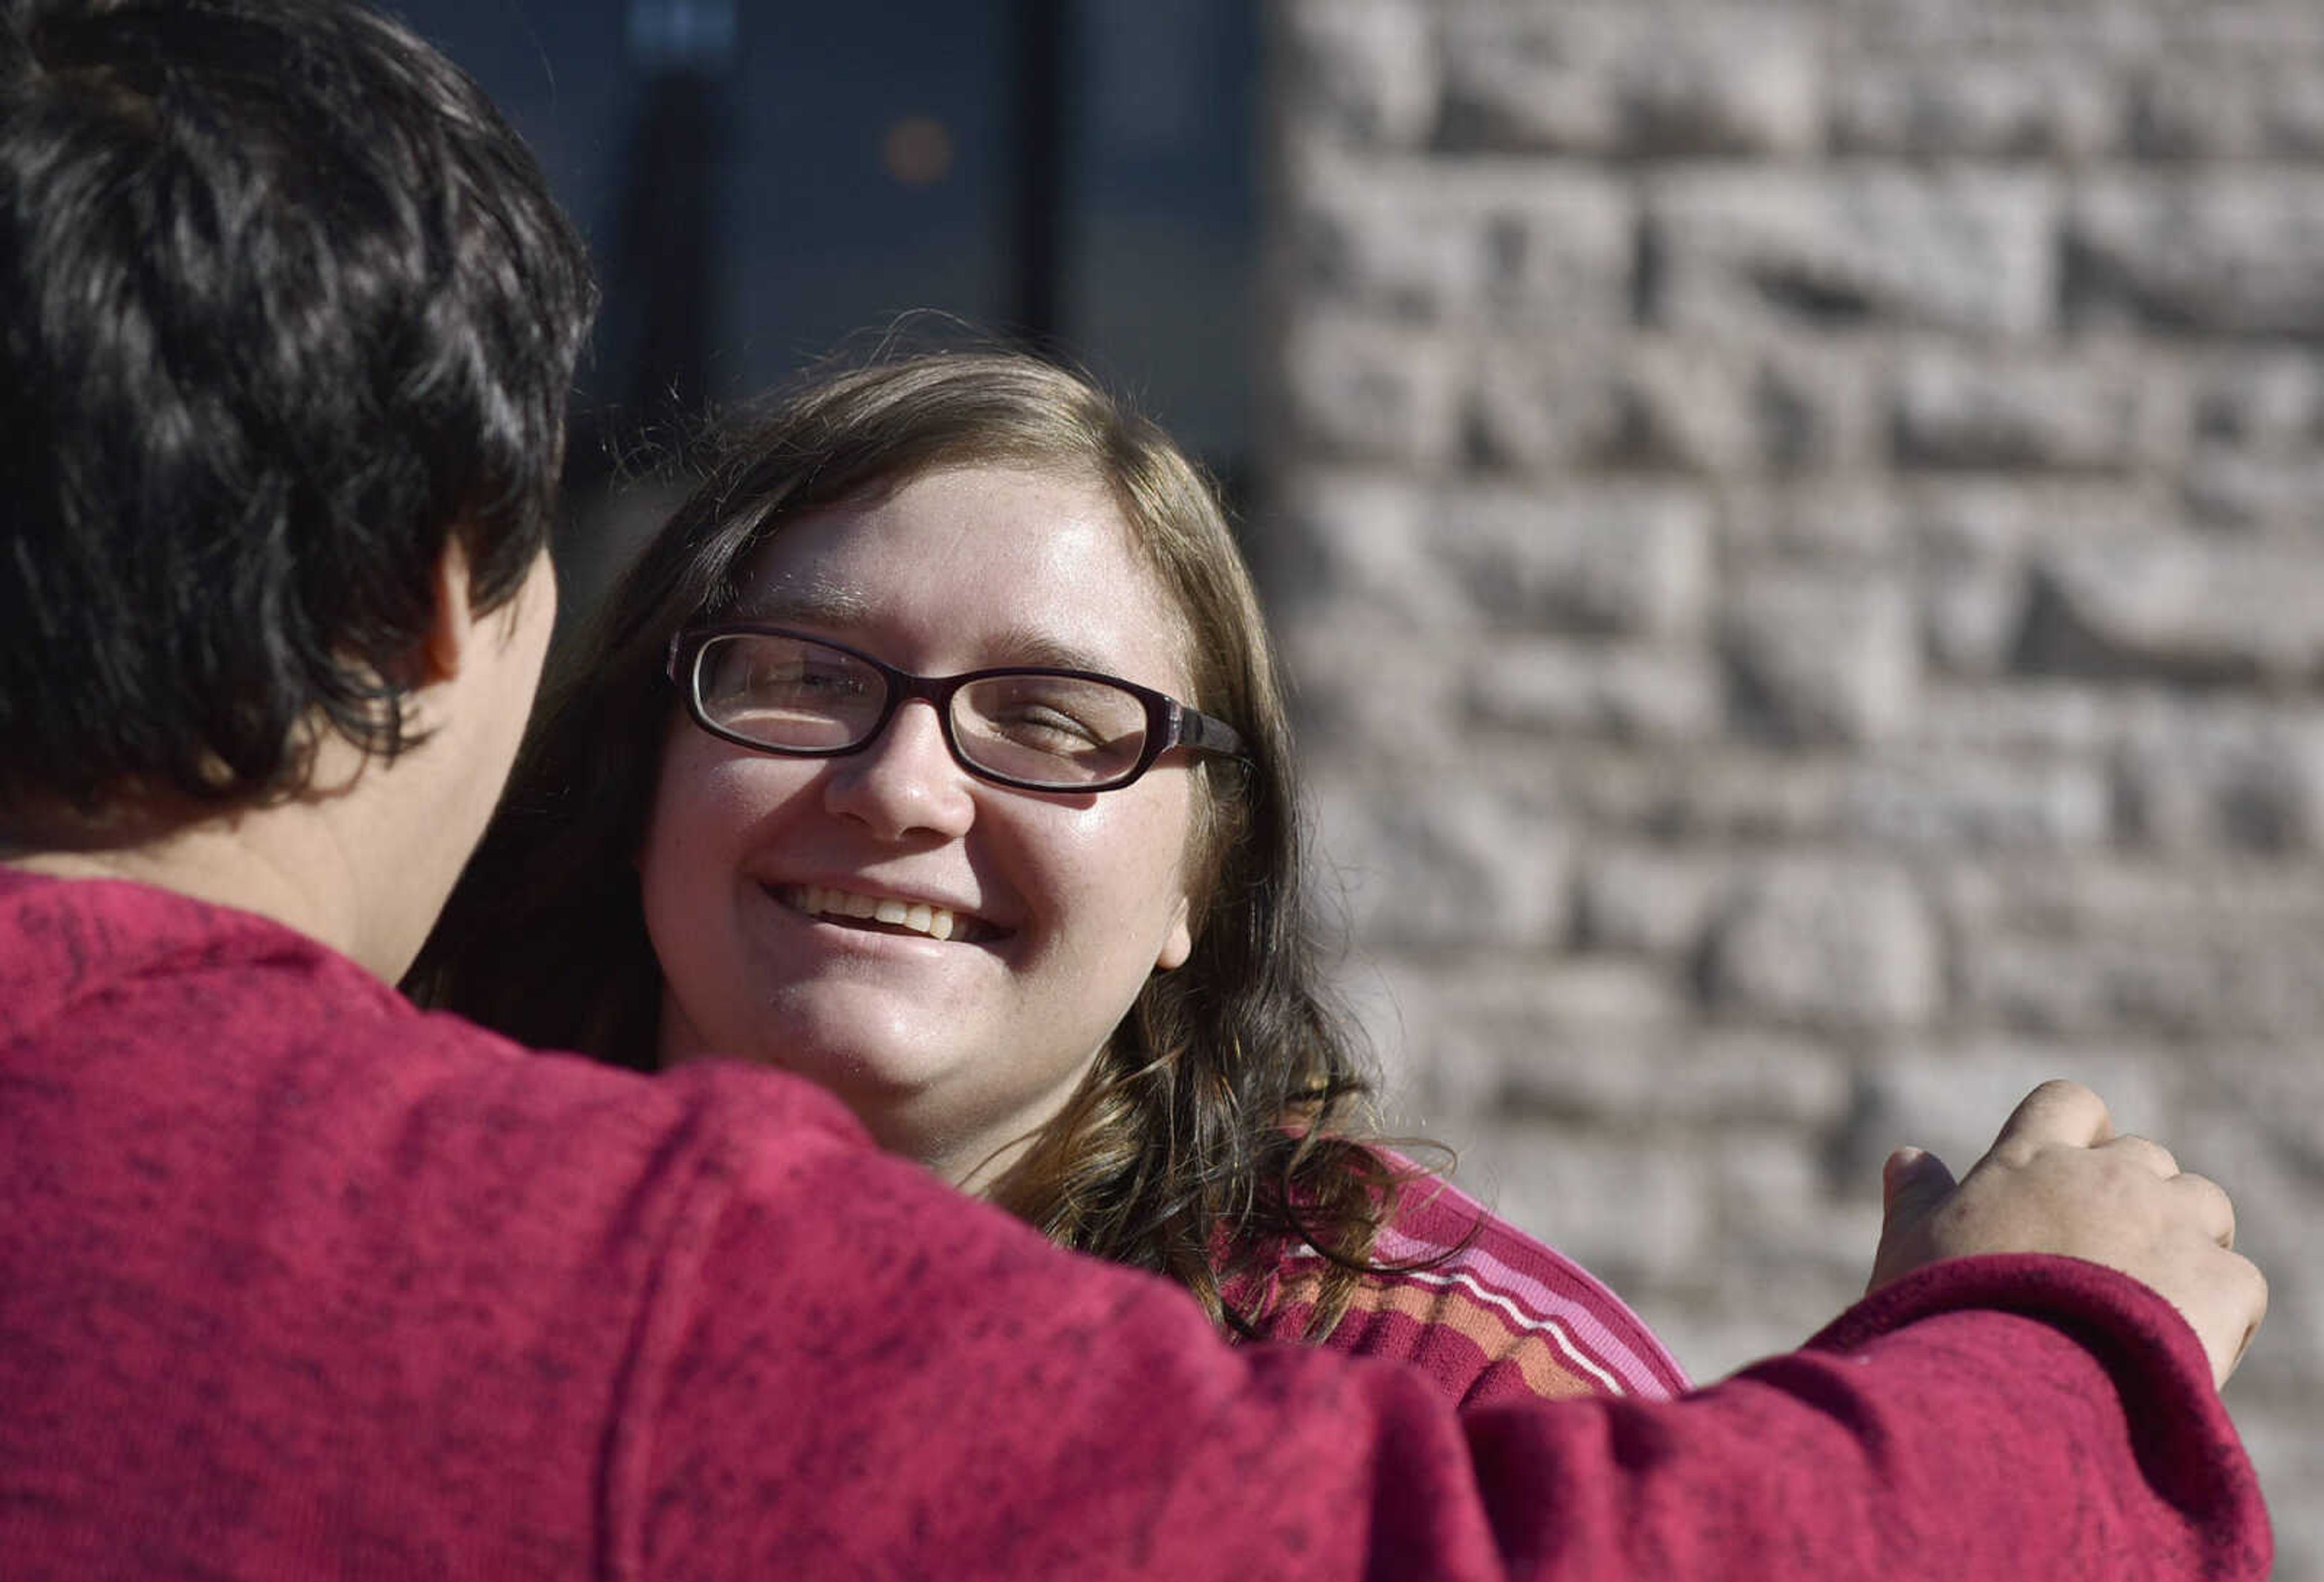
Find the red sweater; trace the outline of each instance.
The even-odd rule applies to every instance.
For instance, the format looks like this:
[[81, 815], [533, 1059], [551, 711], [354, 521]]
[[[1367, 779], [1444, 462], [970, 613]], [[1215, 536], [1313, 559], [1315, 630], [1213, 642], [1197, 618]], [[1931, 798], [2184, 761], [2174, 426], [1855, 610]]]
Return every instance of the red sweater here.
[[348, 961], [270, 923], [126, 884], [49, 882], [0, 869], [0, 1566], [11, 1578], [1043, 1577], [2262, 1577], [2271, 1548], [2256, 1487], [2191, 1332], [2144, 1288], [2091, 1265], [2021, 1255], [1941, 1265], [1883, 1291], [1801, 1349], [1673, 1403], [1601, 1398], [1456, 1411], [1410, 1371], [1323, 1349], [1223, 1346], [1181, 1292], [1149, 1277], [1059, 1254], [1026, 1228], [878, 1152], [836, 1102], [806, 1083], [710, 1063], [650, 1080], [578, 1060], [529, 1055], [452, 1017], [423, 1016]]

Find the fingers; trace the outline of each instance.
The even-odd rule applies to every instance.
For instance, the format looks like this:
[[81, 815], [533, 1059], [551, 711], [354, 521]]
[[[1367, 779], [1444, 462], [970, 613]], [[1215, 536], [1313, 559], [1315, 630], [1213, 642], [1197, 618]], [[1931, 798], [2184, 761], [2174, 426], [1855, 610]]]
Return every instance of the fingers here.
[[2166, 1181], [2181, 1175], [2179, 1164], [2172, 1152], [2162, 1145], [2142, 1136], [2118, 1135], [2098, 1145], [2105, 1152], [2121, 1159], [2134, 1160], [2152, 1173]]
[[2092, 1090], [2073, 1081], [2054, 1079], [2040, 1085], [2020, 1103], [2003, 1126], [1989, 1153], [2015, 1164], [2043, 1147], [2058, 1145], [2090, 1147], [2113, 1138], [2111, 1118], [2105, 1103]]
[[2098, 1145], [2100, 1152], [2136, 1163], [2141, 1168], [2169, 1183], [2183, 1200], [2205, 1235], [2223, 1248], [2233, 1250], [2236, 1219], [2232, 1200], [2225, 1190], [2208, 1177], [2182, 1172], [2172, 1151], [2153, 1140], [2137, 1135], [2119, 1135]]
[[2185, 1200], [2204, 1234], [2222, 1247], [2233, 1249], [2235, 1231], [2235, 1212], [2231, 1200], [2224, 1189], [2207, 1177], [2182, 1172], [2172, 1152], [2158, 1143], [2140, 1136], [2122, 1134], [2099, 1145], [2100, 1152], [2135, 1162], [2147, 1172], [2169, 1183]]
[[1917, 1267], [1944, 1259], [1990, 1253], [2026, 1252], [2072, 1256], [2114, 1268], [2155, 1291], [2188, 1319], [2210, 1363], [2215, 1382], [2223, 1382], [2235, 1369], [2266, 1311], [2266, 1281], [2255, 1264], [2234, 1250], [2236, 1215], [2226, 1191], [2207, 1177], [2183, 1173], [2172, 1151], [2144, 1136], [2117, 1135], [2106, 1104], [2087, 1087], [2053, 1081], [2034, 1090], [2005, 1123], [1991, 1150], [1957, 1182], [1941, 1163], [1916, 1149], [1899, 1149], [1883, 1171], [1884, 1220], [1868, 1288], [1876, 1290]]
[[2043, 1146], [2055, 1145], [2096, 1130], [2102, 1139], [2088, 1145], [2118, 1164], [2130, 1164], [2174, 1187], [2205, 1235], [2223, 1248], [2233, 1249], [2236, 1214], [2227, 1193], [2209, 1178], [2183, 1173], [2172, 1151], [2151, 1138], [2133, 1134], [2115, 1134], [2105, 1104], [2093, 1090], [2065, 1081], [2052, 1081], [2034, 1090], [2006, 1124], [1993, 1151], [2014, 1165], [2023, 1165]]
[[2217, 1383], [2222, 1385], [2241, 1360], [2264, 1320], [2268, 1308], [2269, 1288], [2265, 1276], [2255, 1264], [2238, 1255], [2237, 1261], [2243, 1267], [2238, 1273], [2245, 1289], [2248, 1321], [2242, 1337], [2225, 1369], [2218, 1375]]
[[2264, 1319], [2268, 1304], [2268, 1286], [2264, 1275], [2248, 1258], [2228, 1253], [2208, 1293], [2219, 1311], [2209, 1325], [2187, 1307], [2181, 1309], [2202, 1339], [2212, 1366], [2215, 1385], [2223, 1386], [2240, 1363]]
[[2232, 1201], [2226, 1191], [2206, 1176], [2183, 1173], [2170, 1179], [2171, 1187], [2186, 1199], [2196, 1219], [2209, 1237], [2223, 1248], [2233, 1250], [2236, 1229], [2236, 1216]]

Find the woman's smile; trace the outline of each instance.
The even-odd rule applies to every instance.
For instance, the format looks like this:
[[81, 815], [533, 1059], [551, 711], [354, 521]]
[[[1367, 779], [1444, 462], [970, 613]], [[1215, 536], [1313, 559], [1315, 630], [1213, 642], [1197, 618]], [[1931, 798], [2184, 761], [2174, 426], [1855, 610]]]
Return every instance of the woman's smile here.
[[1002, 932], [975, 915], [927, 901], [810, 884], [788, 884], [773, 887], [770, 892], [778, 902], [791, 910], [843, 927], [922, 936], [939, 942], [982, 943], [998, 938]]

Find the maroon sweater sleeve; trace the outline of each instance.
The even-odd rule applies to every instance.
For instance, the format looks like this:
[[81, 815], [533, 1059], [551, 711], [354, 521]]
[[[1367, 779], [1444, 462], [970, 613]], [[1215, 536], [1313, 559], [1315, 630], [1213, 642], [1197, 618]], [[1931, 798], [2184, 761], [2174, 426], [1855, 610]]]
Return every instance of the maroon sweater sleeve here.
[[653, 1439], [625, 1465], [620, 1522], [645, 1574], [991, 1577], [1721, 1578], [2258, 1578], [2267, 1572], [2270, 1538], [2256, 1486], [2191, 1331], [2146, 1289], [2097, 1265], [2030, 1255], [1960, 1261], [1924, 1271], [1860, 1304], [1803, 1348], [1676, 1402], [1593, 1401], [1453, 1412], [1406, 1370], [1287, 1347], [1221, 1348], [1179, 1294], [1139, 1274], [1059, 1257], [1028, 1231], [947, 1200], [908, 1167], [839, 1148], [753, 1158], [703, 1198], [696, 1274], [675, 1283], [639, 1378]]
[[0, 1570], [13, 1582], [75, 1578], [516, 1582], [570, 1578], [2260, 1578], [2269, 1560], [2265, 1514], [2194, 1337], [2159, 1297], [2097, 1266], [2028, 1256], [1942, 1265], [1880, 1293], [1802, 1349], [1680, 1401], [1595, 1400], [1455, 1410], [1419, 1375], [1391, 1363], [1295, 1347], [1226, 1347], [1179, 1289], [1055, 1250], [1028, 1228], [881, 1153], [826, 1092], [742, 1067], [693, 1066], [656, 1080], [513, 1049], [448, 1017], [424, 1017], [350, 964], [269, 924], [129, 885], [34, 881], [0, 869]]

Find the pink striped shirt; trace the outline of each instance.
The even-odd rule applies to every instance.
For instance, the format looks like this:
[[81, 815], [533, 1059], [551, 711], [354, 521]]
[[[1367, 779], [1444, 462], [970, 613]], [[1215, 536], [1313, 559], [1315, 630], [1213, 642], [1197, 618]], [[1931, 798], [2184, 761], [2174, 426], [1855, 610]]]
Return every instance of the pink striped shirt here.
[[[1606, 1286], [1570, 1259], [1498, 1218], [1450, 1182], [1423, 1174], [1406, 1184], [1372, 1255], [1388, 1272], [1363, 1278], [1344, 1314], [1317, 1345], [1349, 1353], [1392, 1357], [1420, 1368], [1440, 1390], [1465, 1407], [1516, 1399], [1608, 1395], [1666, 1401], [1690, 1387], [1683, 1368], [1641, 1320]], [[1304, 1341], [1323, 1257], [1304, 1245], [1287, 1255], [1274, 1272], [1282, 1295], [1261, 1322], [1263, 1338]], [[1227, 1293], [1231, 1301], [1255, 1294], [1248, 1280]]]

